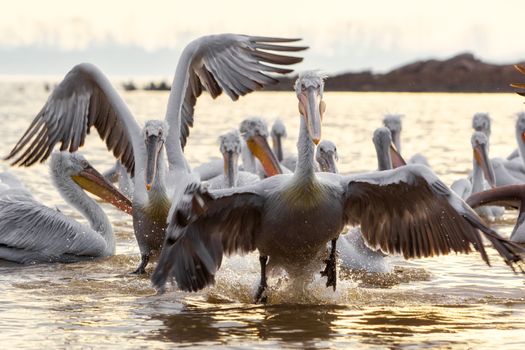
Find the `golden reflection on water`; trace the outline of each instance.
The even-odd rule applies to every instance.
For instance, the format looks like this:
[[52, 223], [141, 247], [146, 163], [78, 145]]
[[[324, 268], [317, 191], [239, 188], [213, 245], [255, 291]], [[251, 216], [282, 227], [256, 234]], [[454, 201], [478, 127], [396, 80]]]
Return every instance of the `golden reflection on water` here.
[[[135, 348], [170, 348], [176, 345], [255, 347], [299, 347], [312, 348], [349, 347], [372, 348], [476, 348], [523, 347], [525, 340], [525, 278], [513, 274], [492, 250], [488, 251], [493, 267], [487, 268], [476, 254], [443, 257], [406, 262], [397, 256], [392, 258], [393, 272], [383, 276], [342, 271], [336, 293], [324, 287], [324, 279], [316, 275], [306, 289], [298, 290], [283, 276], [270, 278], [269, 305], [263, 306], [250, 304], [258, 278], [258, 262], [255, 254], [227, 259], [217, 277], [217, 285], [200, 293], [190, 294], [171, 290], [159, 297], [151, 287], [148, 278], [129, 275], [139, 261], [130, 217], [103, 205], [113, 224], [117, 238], [117, 255], [103, 260], [65, 265], [18, 266], [13, 264], [0, 264], [0, 342], [13, 348], [102, 347]], [[491, 112], [493, 119], [491, 156], [505, 156], [516, 147], [513, 134], [514, 113], [522, 108], [521, 98], [511, 94], [415, 94], [393, 93], [336, 93], [326, 92], [327, 109], [322, 134], [337, 144], [340, 157], [339, 168], [343, 173], [376, 169], [375, 153], [371, 141], [372, 131], [380, 125], [383, 114], [389, 112], [403, 113], [402, 153], [409, 156], [417, 152], [425, 154], [436, 172], [448, 185], [471, 169], [470, 126], [472, 113], [483, 111]], [[218, 155], [217, 134], [235, 128], [246, 115], [261, 115], [271, 121], [278, 116], [286, 122], [289, 136], [284, 145], [291, 152], [295, 147], [298, 122], [296, 100], [292, 93], [257, 93], [233, 103], [224, 98], [214, 101], [205, 96], [198, 101], [195, 123], [187, 148], [187, 155], [193, 166]], [[40, 84], [25, 84], [23, 90], [13, 89], [12, 84], [0, 82], [1, 154], [6, 154], [44, 103], [47, 95]], [[78, 220], [86, 222], [81, 216], [65, 204], [49, 182], [45, 164], [29, 169], [10, 169], [47, 205], [54, 206]], [[139, 92], [122, 93], [130, 108], [141, 121], [164, 117], [167, 93]], [[91, 135], [82, 151], [97, 168], [105, 169], [113, 163], [96, 135]], [[503, 220], [493, 226], [506, 235], [510, 234], [517, 212], [508, 211]], [[0, 168], [8, 169], [6, 162]]]

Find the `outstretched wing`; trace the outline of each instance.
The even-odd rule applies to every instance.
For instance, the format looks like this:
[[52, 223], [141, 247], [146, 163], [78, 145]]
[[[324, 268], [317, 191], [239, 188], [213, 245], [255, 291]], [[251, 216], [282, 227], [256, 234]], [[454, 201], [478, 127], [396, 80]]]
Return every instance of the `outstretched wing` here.
[[57, 143], [61, 143], [60, 150], [77, 151], [84, 143], [86, 135], [90, 133], [90, 128], [94, 126], [110, 151], [122, 162], [130, 173], [134, 171], [133, 137], [138, 138], [141, 130], [124, 102], [101, 71], [95, 65], [84, 63], [78, 65], [71, 69], [52, 93], [29, 127], [5, 159], [14, 159], [13, 164], [29, 166], [37, 162], [46, 160]]
[[446, 254], [451, 252], [466, 253], [471, 251], [472, 247], [480, 253], [483, 260], [489, 265], [489, 260], [484, 248], [478, 228], [510, 266], [522, 260], [523, 248], [499, 236], [496, 232], [485, 226], [481, 220], [470, 207], [446, 187], [429, 168], [419, 165], [410, 165], [391, 170], [343, 178], [343, 184], [346, 188], [345, 199], [345, 221], [355, 225], [360, 225], [363, 236], [370, 246], [391, 254], [400, 253], [406, 258], [427, 257]]
[[36, 201], [28, 194], [18, 191], [0, 197], [0, 258], [21, 263], [40, 262], [68, 261], [67, 255], [85, 257], [92, 257], [101, 256], [106, 247], [106, 243], [100, 235], [95, 235], [90, 228], [82, 225], [58, 211], [47, 207]]
[[214, 99], [224, 91], [233, 100], [278, 81], [266, 73], [286, 74], [294, 71], [281, 66], [294, 64], [302, 61], [302, 57], [297, 57], [273, 53], [270, 51], [293, 52], [304, 50], [308, 47], [284, 45], [288, 43], [295, 42], [301, 39], [293, 39], [227, 34], [200, 37], [188, 45], [181, 56], [175, 75], [187, 74], [187, 78], [179, 80], [183, 85], [173, 87], [184, 89], [181, 110], [181, 143], [184, 148], [189, 133], [189, 129], [193, 124], [194, 107], [197, 99], [205, 88]]
[[221, 263], [223, 254], [244, 253], [255, 250], [255, 240], [260, 231], [261, 211], [265, 199], [255, 192], [237, 192], [233, 189], [217, 191], [213, 194], [204, 193], [199, 196], [202, 205], [205, 209], [194, 221], [187, 225], [184, 221], [184, 216], [178, 208], [174, 210], [167, 231], [166, 240], [156, 269], [152, 277], [153, 284], [161, 290], [168, 279], [174, 277], [180, 289], [188, 291], [197, 291], [214, 282], [214, 276]]

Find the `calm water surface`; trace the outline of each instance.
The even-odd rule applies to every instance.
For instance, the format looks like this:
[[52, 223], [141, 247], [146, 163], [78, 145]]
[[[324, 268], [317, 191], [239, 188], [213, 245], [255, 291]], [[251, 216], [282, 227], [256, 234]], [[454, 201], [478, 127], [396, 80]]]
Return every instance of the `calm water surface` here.
[[[129, 275], [139, 262], [138, 249], [134, 241], [131, 218], [105, 205], [117, 235], [117, 253], [114, 257], [92, 262], [32, 266], [0, 265], [0, 343], [13, 348], [170, 348], [174, 346], [202, 346], [252, 348], [296, 347], [423, 348], [522, 348], [525, 344], [525, 297], [524, 278], [513, 274], [489, 247], [493, 268], [487, 267], [477, 255], [459, 255], [405, 262], [397, 256], [390, 259], [395, 271], [387, 276], [358, 276], [343, 272], [336, 293], [324, 287], [324, 280], [317, 276], [306, 290], [293, 290], [285, 278], [272, 278], [268, 306], [250, 304], [258, 279], [258, 262], [255, 255], [228, 259], [218, 274], [216, 286], [194, 294], [171, 291], [159, 297], [150, 286], [149, 279]], [[401, 150], [407, 157], [418, 151], [426, 155], [437, 174], [448, 184], [467, 173], [471, 167], [470, 126], [472, 113], [483, 111], [490, 112], [493, 118], [492, 156], [505, 156], [515, 148], [513, 113], [523, 108], [522, 99], [512, 94], [328, 93], [324, 94], [327, 107], [323, 129], [323, 137], [336, 142], [340, 154], [339, 169], [346, 173], [376, 169], [376, 163], [371, 138], [373, 130], [380, 125], [383, 113], [396, 112], [405, 114]], [[297, 101], [292, 93], [257, 93], [233, 103], [224, 97], [214, 101], [205, 96], [200, 99], [196, 112], [195, 125], [186, 151], [193, 166], [218, 155], [217, 135], [235, 127], [246, 115], [261, 115], [271, 122], [278, 116], [284, 120], [288, 128], [287, 150], [294, 151], [298, 122]], [[0, 82], [0, 154], [6, 155], [48, 97], [41, 83], [4, 82]], [[65, 204], [49, 181], [46, 164], [27, 169], [11, 169], [41, 201], [85, 222], [77, 212]], [[168, 93], [148, 92], [122, 92], [133, 113], [142, 121], [163, 117]], [[87, 141], [82, 151], [96, 167], [103, 170], [111, 165], [112, 159], [95, 133]], [[505, 235], [509, 236], [516, 213], [509, 210], [504, 221], [494, 224]], [[0, 170], [8, 170], [8, 164], [3, 162]]]

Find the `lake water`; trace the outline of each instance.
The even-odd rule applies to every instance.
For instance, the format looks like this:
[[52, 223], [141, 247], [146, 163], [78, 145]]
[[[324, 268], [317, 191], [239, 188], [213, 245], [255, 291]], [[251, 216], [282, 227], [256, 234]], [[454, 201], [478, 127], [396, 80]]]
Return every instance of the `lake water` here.
[[[349, 347], [406, 349], [427, 348], [522, 348], [525, 344], [525, 277], [513, 274], [492, 249], [488, 248], [493, 267], [486, 266], [477, 254], [451, 256], [409, 261], [391, 257], [394, 273], [384, 276], [360, 276], [348, 274], [341, 276], [336, 293], [324, 287], [325, 280], [317, 276], [307, 290], [297, 291], [289, 289], [286, 280], [270, 278], [269, 305], [251, 305], [259, 273], [257, 255], [230, 258], [217, 275], [217, 285], [195, 294], [171, 291], [159, 297], [151, 287], [148, 278], [129, 275], [139, 262], [138, 249], [134, 240], [131, 218], [104, 204], [117, 236], [117, 256], [91, 262], [30, 266], [0, 265], [0, 343], [7, 348], [171, 348], [175, 346], [200, 346], [254, 348], [296, 347], [315, 348]], [[372, 170], [377, 167], [371, 138], [373, 130], [381, 124], [383, 113], [394, 112], [405, 114], [403, 121], [402, 151], [405, 156], [420, 152], [426, 155], [437, 174], [448, 184], [471, 170], [471, 116], [476, 112], [490, 112], [493, 119], [491, 156], [505, 156], [515, 148], [513, 113], [523, 108], [523, 99], [513, 94], [326, 93], [327, 111], [324, 118], [323, 137], [333, 141], [338, 145], [340, 171], [345, 173]], [[298, 125], [297, 100], [293, 93], [255, 93], [234, 103], [223, 97], [215, 101], [206, 96], [199, 99], [193, 130], [187, 148], [187, 155], [193, 166], [218, 155], [218, 134], [236, 127], [245, 116], [261, 115], [270, 122], [279, 116], [289, 128], [285, 150], [294, 151]], [[47, 99], [42, 82], [24, 83], [0, 81], [0, 155], [6, 155]], [[0, 168], [14, 172], [40, 200], [83, 222], [83, 218], [63, 201], [49, 180], [47, 166], [39, 165], [29, 168], [11, 168], [3, 161]], [[121, 92], [134, 114], [142, 121], [163, 117], [167, 100], [167, 92]], [[82, 151], [98, 169], [105, 170], [113, 160], [94, 131]], [[510, 233], [517, 212], [508, 211], [503, 220], [494, 226], [507, 237]]]

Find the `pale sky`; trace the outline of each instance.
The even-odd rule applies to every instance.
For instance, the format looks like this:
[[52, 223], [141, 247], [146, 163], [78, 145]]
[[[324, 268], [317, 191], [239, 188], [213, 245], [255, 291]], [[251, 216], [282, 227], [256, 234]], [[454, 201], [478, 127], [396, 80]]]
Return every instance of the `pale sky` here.
[[366, 0], [350, 0], [298, 1], [276, 0], [253, 1], [249, 0], [179, 1], [150, 0], [146, 1], [96, 0], [83, 1], [61, 0], [32, 1], [24, 0], [2, 0], [0, 16], [0, 74], [63, 74], [78, 62], [89, 61], [101, 66], [108, 74], [127, 75], [169, 75], [174, 71], [179, 52], [190, 40], [202, 35], [225, 32], [273, 36], [302, 37], [311, 50], [304, 53], [305, 61], [298, 69], [320, 69], [328, 73], [367, 69], [381, 72], [417, 59], [446, 58], [458, 53], [468, 51], [485, 60], [497, 63], [509, 63], [525, 60], [523, 0], [490, 1], [450, 0], [429, 1], [413, 0], [382, 1]]

